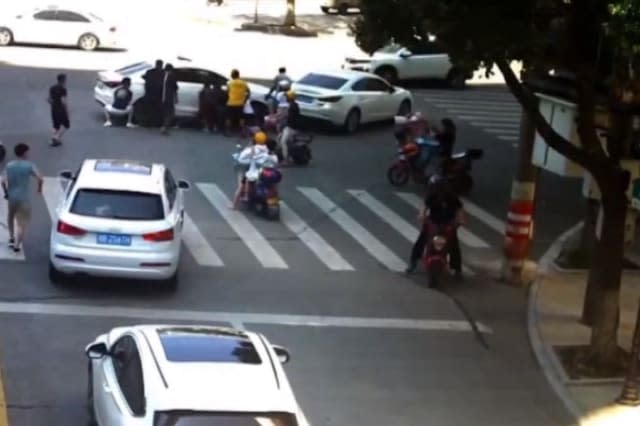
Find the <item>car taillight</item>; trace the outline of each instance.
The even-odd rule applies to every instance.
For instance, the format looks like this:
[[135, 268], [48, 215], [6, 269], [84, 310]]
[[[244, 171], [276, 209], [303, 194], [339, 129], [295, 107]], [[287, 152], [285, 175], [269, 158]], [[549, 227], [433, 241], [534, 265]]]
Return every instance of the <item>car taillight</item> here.
[[156, 242], [171, 241], [174, 239], [174, 233], [173, 228], [165, 230], [151, 233], [143, 234], [142, 238], [146, 241]]
[[73, 226], [62, 221], [58, 221], [57, 226], [57, 232], [63, 234], [73, 236], [80, 236], [84, 235], [88, 232], [80, 228]]
[[328, 97], [324, 97], [318, 98], [318, 100], [324, 102], [328, 102], [332, 103], [340, 101], [343, 98], [340, 96], [332, 96]]
[[116, 32], [117, 30], [118, 29], [114, 26], [112, 27], [110, 27], [109, 30], [111, 32]]

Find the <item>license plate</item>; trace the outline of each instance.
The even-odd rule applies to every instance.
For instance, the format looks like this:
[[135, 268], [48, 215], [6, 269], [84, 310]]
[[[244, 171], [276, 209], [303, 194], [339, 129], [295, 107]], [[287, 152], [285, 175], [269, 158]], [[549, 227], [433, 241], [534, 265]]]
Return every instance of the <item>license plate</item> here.
[[277, 198], [270, 198], [267, 200], [267, 204], [270, 205], [275, 205], [279, 203], [279, 199]]
[[97, 243], [103, 245], [127, 246], [131, 246], [131, 235], [113, 234], [97, 234]]

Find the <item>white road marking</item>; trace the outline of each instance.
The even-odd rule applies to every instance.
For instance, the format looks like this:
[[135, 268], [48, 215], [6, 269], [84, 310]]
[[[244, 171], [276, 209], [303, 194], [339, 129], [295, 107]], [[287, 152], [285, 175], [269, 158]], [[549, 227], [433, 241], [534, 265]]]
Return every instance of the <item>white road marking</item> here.
[[[488, 248], [491, 246], [483, 240], [472, 233], [465, 228], [461, 226], [458, 230], [458, 237], [462, 243], [469, 247], [476, 248]], [[396, 195], [403, 200], [415, 208], [419, 210], [423, 207], [424, 203], [422, 199], [418, 196], [414, 194], [410, 193], [397, 192]]]
[[504, 129], [492, 127], [491, 128], [487, 127], [486, 126], [483, 130], [490, 133], [502, 135], [519, 135], [520, 132], [519, 129]]
[[511, 111], [516, 110], [520, 111], [521, 109], [519, 104], [508, 103], [502, 102], [464, 102], [448, 101], [446, 102], [432, 102], [432, 104], [438, 107], [446, 109], [455, 108], [464, 108], [468, 107], [471, 108], [491, 110], [502, 111]]
[[187, 213], [184, 213], [184, 223], [182, 233], [182, 240], [191, 253], [198, 264], [203, 266], [216, 267], [221, 267], [225, 265], [214, 249], [209, 244], [201, 232]]
[[457, 114], [457, 117], [464, 120], [473, 121], [482, 121], [486, 120], [487, 121], [498, 122], [502, 123], [504, 122], [513, 123], [515, 122], [520, 123], [520, 116], [505, 116], [499, 115], [501, 116], [493, 115], [477, 115], [477, 111], [474, 112], [475, 115]]
[[7, 260], [25, 261], [24, 248], [18, 253], [9, 248], [8, 243], [10, 238], [7, 224], [8, 216], [8, 204], [7, 200], [1, 199], [0, 202], [0, 259]]
[[44, 177], [43, 190], [43, 197], [49, 213], [52, 222], [57, 218], [56, 210], [59, 204], [64, 196], [64, 190], [62, 185], [69, 184], [64, 181], [56, 177]]
[[256, 258], [265, 268], [284, 269], [288, 269], [288, 266], [278, 253], [249, 221], [242, 213], [230, 208], [231, 202], [225, 194], [219, 189], [217, 185], [208, 183], [196, 183], [198, 188], [234, 231], [243, 241]]
[[497, 136], [498, 139], [506, 141], [517, 141], [519, 140], [519, 136]]
[[521, 118], [521, 112], [515, 112], [499, 111], [501, 112], [483, 110], [476, 107], [470, 107], [468, 108], [452, 108], [448, 109], [448, 112], [458, 115], [461, 114], [465, 115], [468, 114], [472, 114], [476, 117], [484, 117], [485, 119], [504, 118], [508, 118], [512, 120], [517, 120]]
[[463, 198], [464, 207], [466, 212], [497, 232], [503, 234], [506, 226], [505, 222], [497, 218], [483, 209], [478, 206], [467, 199]]
[[354, 269], [339, 253], [305, 222], [285, 203], [281, 202], [280, 206], [281, 210], [281, 220], [294, 235], [299, 239], [331, 270], [336, 271], [353, 271]]
[[[359, 190], [349, 190], [347, 191], [375, 214], [392, 227], [407, 240], [412, 243], [416, 240], [420, 232], [418, 228], [412, 225], [379, 201], [365, 191]], [[464, 265], [463, 266], [463, 272], [468, 276], [473, 276], [476, 274]]]
[[[141, 308], [129, 308], [117, 306], [97, 306], [66, 304], [42, 303], [26, 303], [0, 302], [0, 313], [64, 316], [120, 318], [147, 320], [156, 322], [179, 321], [189, 321], [206, 323], [261, 324], [296, 326], [321, 327], [386, 329], [432, 331], [473, 332], [472, 328], [467, 321], [459, 320], [446, 320], [395, 318], [355, 317], [299, 315], [257, 313], [243, 313], [177, 310]], [[477, 323], [478, 328], [482, 333], [493, 334], [492, 329], [482, 323]]]
[[368, 252], [382, 264], [390, 270], [400, 272], [406, 268], [406, 263], [402, 260], [350, 216], [317, 189], [306, 187], [298, 187], [299, 191], [320, 209], [340, 227], [351, 236]]
[[502, 122], [502, 123], [489, 120], [484, 120], [486, 121], [474, 121], [470, 122], [470, 124], [475, 126], [482, 127], [486, 127], [488, 126], [493, 128], [500, 127], [500, 128], [519, 129], [520, 127], [520, 123], [515, 123], [507, 122], [509, 123]]

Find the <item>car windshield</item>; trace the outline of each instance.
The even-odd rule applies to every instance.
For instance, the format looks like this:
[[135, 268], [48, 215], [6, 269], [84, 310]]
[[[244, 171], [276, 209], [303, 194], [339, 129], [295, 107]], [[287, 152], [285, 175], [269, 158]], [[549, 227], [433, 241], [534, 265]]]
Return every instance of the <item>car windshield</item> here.
[[100, 22], [104, 22], [104, 20], [100, 17], [92, 13], [87, 14], [95, 21]]
[[246, 413], [242, 412], [226, 413], [198, 412], [191, 411], [189, 412], [156, 412], [154, 419], [154, 426], [297, 426], [298, 424], [294, 415], [287, 413]]
[[311, 73], [306, 75], [298, 81], [299, 84], [323, 88], [333, 90], [338, 90], [346, 84], [348, 80], [343, 78], [327, 75], [321, 74]]
[[385, 53], [396, 53], [400, 51], [400, 50], [404, 47], [400, 45], [395, 43], [391, 43], [378, 50], [380, 51], [378, 52]]
[[161, 196], [157, 194], [139, 192], [90, 189], [79, 189], [76, 194], [71, 207], [70, 211], [75, 214], [85, 216], [125, 220], [160, 220], [164, 219], [164, 210]]
[[153, 67], [150, 63], [146, 62], [138, 62], [133, 64], [125, 66], [116, 70], [116, 72], [122, 75], [130, 75], [138, 72], [147, 70]]

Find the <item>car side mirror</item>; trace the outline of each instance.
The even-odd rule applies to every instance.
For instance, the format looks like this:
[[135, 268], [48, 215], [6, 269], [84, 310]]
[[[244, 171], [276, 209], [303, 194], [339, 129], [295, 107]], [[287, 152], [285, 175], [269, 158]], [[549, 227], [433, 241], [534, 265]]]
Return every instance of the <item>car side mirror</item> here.
[[396, 89], [394, 86], [390, 86], [388, 90], [391, 94], [395, 93]]
[[289, 351], [285, 348], [280, 346], [276, 346], [274, 345], [273, 347], [274, 351], [278, 357], [279, 360], [281, 364], [285, 364], [289, 362], [291, 357]]
[[183, 180], [179, 180], [178, 183], [178, 188], [184, 190], [189, 190], [191, 187], [190, 183], [187, 181]]
[[86, 354], [89, 359], [100, 359], [110, 354], [107, 345], [101, 342], [99, 343], [95, 343], [87, 347]]
[[69, 170], [64, 170], [59, 173], [59, 176], [64, 179], [68, 180], [72, 180], [74, 179], [73, 172]]
[[399, 56], [404, 59], [406, 59], [412, 56], [412, 53], [409, 51], [405, 50], [405, 51], [400, 52]]

